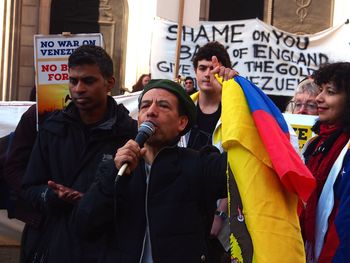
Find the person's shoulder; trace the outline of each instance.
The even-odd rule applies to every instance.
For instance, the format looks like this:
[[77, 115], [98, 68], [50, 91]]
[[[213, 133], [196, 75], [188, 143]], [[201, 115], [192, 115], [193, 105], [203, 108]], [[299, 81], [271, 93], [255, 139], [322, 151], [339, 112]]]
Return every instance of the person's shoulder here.
[[23, 115], [34, 116], [36, 115], [37, 108], [36, 107], [37, 105], [36, 104], [32, 104]]
[[121, 103], [117, 103], [117, 102], [114, 98], [109, 96], [108, 99], [108, 105], [109, 103], [108, 109], [113, 116], [116, 115], [118, 119], [123, 118], [127, 118], [127, 119], [131, 118], [129, 110], [125, 107], [125, 105]]
[[62, 111], [63, 110], [55, 110], [55, 111], [47, 113], [45, 116], [45, 117], [41, 124], [44, 127], [53, 123], [58, 122], [63, 122], [65, 119], [64, 115]]
[[190, 156], [196, 157], [199, 156], [199, 151], [195, 150], [190, 148], [182, 147], [177, 146], [176, 148], [180, 155], [181, 156], [184, 158], [186, 158]]
[[36, 104], [33, 104], [23, 113], [19, 122], [16, 128], [16, 130], [29, 127], [33, 127], [36, 128], [36, 122], [37, 118], [36, 113]]
[[114, 101], [114, 108], [116, 112], [117, 110], [117, 114], [121, 116], [126, 116], [124, 117], [129, 116], [131, 118], [129, 114], [130, 114], [129, 110], [123, 105], [125, 104], [119, 103], [118, 103]]
[[190, 148], [178, 147], [179, 150], [181, 154], [183, 154], [184, 158], [186, 156], [200, 157], [203, 156], [216, 155], [220, 155], [220, 152], [215, 146], [211, 145], [205, 145], [199, 150], [192, 149]]
[[68, 121], [64, 114], [62, 110], [57, 110], [46, 114], [42, 122], [39, 122], [39, 133], [47, 132], [57, 134], [63, 134], [66, 128]]
[[202, 147], [199, 151], [201, 155], [220, 154], [220, 150], [216, 147], [213, 145], [206, 145]]
[[126, 129], [126, 128], [132, 130], [132, 131], [136, 130], [137, 133], [137, 121], [131, 117], [129, 112], [127, 108], [122, 104], [115, 104], [116, 116], [117, 117], [115, 120], [116, 124], [120, 127], [121, 126]]

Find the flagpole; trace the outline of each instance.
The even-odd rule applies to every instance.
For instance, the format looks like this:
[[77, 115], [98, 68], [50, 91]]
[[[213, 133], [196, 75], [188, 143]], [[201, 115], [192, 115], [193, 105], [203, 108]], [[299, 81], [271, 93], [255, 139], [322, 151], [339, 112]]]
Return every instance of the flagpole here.
[[176, 49], [175, 66], [174, 75], [174, 79], [177, 79], [177, 77], [179, 73], [179, 67], [180, 53], [182, 38], [183, 17], [184, 13], [184, 6], [185, 0], [179, 0], [178, 19], [178, 25], [177, 36]]

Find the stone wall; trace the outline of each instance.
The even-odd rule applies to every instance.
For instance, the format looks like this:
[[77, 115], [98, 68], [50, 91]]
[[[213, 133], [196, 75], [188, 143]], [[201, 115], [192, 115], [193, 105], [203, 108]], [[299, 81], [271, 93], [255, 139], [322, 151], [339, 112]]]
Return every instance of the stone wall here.
[[273, 5], [273, 11], [272, 24], [278, 28], [288, 32], [299, 34], [311, 34], [319, 32], [328, 28], [332, 26], [333, 14], [333, 0], [298, 0], [292, 1], [278, 0], [274, 0]]
[[19, 63], [18, 68], [19, 72], [18, 77], [18, 92], [16, 97], [11, 99], [20, 100], [29, 100], [29, 96], [31, 90], [35, 84], [34, 77], [35, 73], [34, 68], [34, 58], [33, 56], [34, 52], [33, 35], [38, 34], [39, 14], [39, 0], [23, 0], [22, 6], [20, 30], [19, 53]]

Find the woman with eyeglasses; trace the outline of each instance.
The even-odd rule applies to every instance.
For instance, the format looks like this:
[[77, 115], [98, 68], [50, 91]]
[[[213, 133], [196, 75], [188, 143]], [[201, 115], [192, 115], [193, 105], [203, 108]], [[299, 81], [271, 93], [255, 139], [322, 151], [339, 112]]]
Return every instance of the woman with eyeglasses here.
[[319, 89], [312, 78], [306, 78], [300, 82], [297, 88], [294, 96], [287, 106], [287, 112], [293, 113], [294, 114], [317, 115], [318, 115], [317, 105], [316, 101], [316, 97], [319, 93]]
[[306, 164], [316, 179], [317, 185], [315, 190], [310, 197], [300, 219], [308, 262], [349, 262], [350, 258], [350, 152], [349, 148], [350, 120], [350, 63], [341, 62], [322, 66], [313, 74], [314, 82], [319, 86], [320, 92], [316, 97], [319, 118], [312, 130], [318, 135], [311, 139], [304, 147], [303, 156]]

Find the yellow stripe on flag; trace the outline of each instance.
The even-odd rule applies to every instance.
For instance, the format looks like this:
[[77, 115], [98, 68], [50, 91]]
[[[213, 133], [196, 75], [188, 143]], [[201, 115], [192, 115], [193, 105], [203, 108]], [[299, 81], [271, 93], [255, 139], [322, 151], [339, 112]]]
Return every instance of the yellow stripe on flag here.
[[277, 263], [281, 262], [286, 263], [292, 263], [305, 262], [305, 258], [304, 247], [301, 235], [297, 213], [297, 207], [298, 199], [296, 195], [287, 191], [281, 183], [279, 178], [273, 169], [271, 162], [255, 126], [243, 92], [240, 86], [233, 79], [223, 83], [222, 104], [222, 132], [223, 146], [228, 154], [228, 162], [233, 173], [242, 201], [246, 225], [250, 234], [253, 244], [253, 262], [262, 263], [262, 262]]

